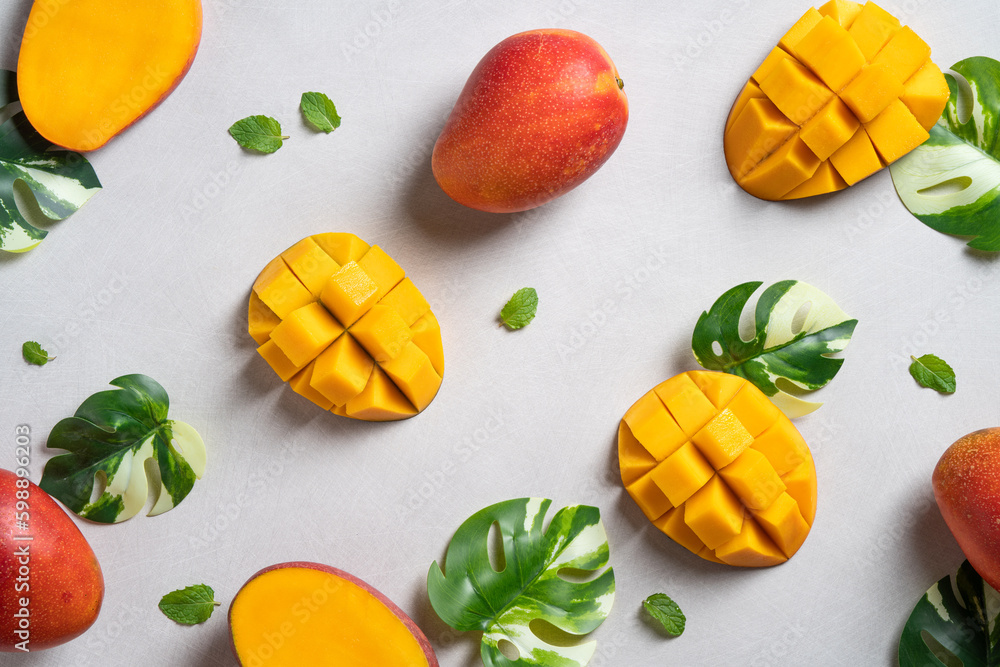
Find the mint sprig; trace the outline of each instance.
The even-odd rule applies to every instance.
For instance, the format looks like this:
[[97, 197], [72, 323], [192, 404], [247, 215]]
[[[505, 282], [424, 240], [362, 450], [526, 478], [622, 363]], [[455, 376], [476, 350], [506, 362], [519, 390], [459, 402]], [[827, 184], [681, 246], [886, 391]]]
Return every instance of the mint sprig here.
[[509, 329], [514, 330], [522, 328], [532, 321], [536, 314], [538, 302], [538, 295], [534, 288], [527, 287], [519, 290], [515, 293], [502, 309], [500, 314], [501, 324], [506, 325]]
[[229, 128], [229, 132], [239, 145], [247, 149], [269, 154], [278, 150], [283, 144], [283, 140], [290, 138], [282, 133], [280, 123], [275, 119], [261, 114], [247, 117], [236, 122]]
[[932, 354], [926, 354], [918, 358], [911, 355], [912, 362], [909, 368], [910, 375], [922, 386], [946, 394], [950, 394], [956, 392], [956, 376], [954, 371], [947, 362]]
[[329, 133], [339, 127], [341, 123], [341, 118], [338, 114], [335, 106], [328, 96], [320, 92], [306, 92], [301, 95], [300, 108], [305, 119], [318, 130]]
[[660, 593], [656, 593], [644, 600], [643, 605], [649, 614], [663, 626], [664, 630], [673, 636], [678, 636], [683, 633], [686, 623], [686, 617], [676, 603], [667, 595]]
[[214, 611], [215, 607], [222, 604], [214, 600], [214, 592], [212, 588], [203, 584], [199, 584], [176, 590], [163, 596], [158, 605], [162, 613], [175, 622], [185, 625], [194, 625], [202, 623], [209, 619]]
[[48, 355], [48, 354], [36, 341], [27, 341], [22, 346], [22, 356], [27, 363], [33, 364], [39, 366], [43, 366], [55, 358]]

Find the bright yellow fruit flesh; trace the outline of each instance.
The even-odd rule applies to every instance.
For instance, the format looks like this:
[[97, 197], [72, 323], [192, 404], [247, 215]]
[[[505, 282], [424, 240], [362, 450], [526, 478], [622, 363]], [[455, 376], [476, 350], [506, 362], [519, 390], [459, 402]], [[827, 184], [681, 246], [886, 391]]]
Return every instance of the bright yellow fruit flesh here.
[[837, 191], [854, 184], [905, 155], [925, 141], [949, 98], [949, 88], [942, 73], [930, 60], [930, 47], [910, 29], [871, 1], [863, 5], [847, 0], [832, 0], [818, 9], [812, 8], [789, 30], [752, 76], [734, 104], [726, 124], [724, 147], [727, 164], [732, 176], [746, 192], [766, 200], [794, 199]]
[[619, 425], [618, 453], [624, 487], [653, 524], [682, 546], [708, 560], [746, 567], [777, 565], [791, 557], [804, 542], [816, 514], [816, 472], [808, 447], [793, 425], [757, 387], [740, 377], [709, 371], [692, 371], [664, 381], [633, 404]]
[[259, 345], [258, 352], [292, 389], [324, 409], [343, 416], [372, 421], [398, 420], [412, 416], [429, 406], [441, 385], [444, 367], [440, 328], [428, 303], [399, 265], [378, 246], [371, 247], [354, 235], [327, 233], [305, 238], [269, 263], [255, 281], [249, 302], [248, 331]]
[[304, 567], [284, 567], [258, 575], [243, 587], [233, 602], [230, 617], [233, 645], [242, 665], [265, 667], [368, 667], [376, 665], [388, 667], [426, 667], [430, 664], [422, 646], [402, 620], [368, 590], [349, 580], [330, 572]]

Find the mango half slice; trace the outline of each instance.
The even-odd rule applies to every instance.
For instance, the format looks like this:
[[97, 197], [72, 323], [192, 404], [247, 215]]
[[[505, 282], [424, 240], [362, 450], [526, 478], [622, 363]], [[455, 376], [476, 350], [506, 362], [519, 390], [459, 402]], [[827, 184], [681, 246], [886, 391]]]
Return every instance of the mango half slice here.
[[754, 385], [737, 376], [709, 371], [692, 371], [672, 377], [641, 397], [627, 412], [619, 424], [618, 449], [622, 480], [628, 493], [656, 527], [687, 549], [707, 560], [736, 566], [755, 567], [780, 564], [796, 553], [807, 537], [815, 516], [817, 492], [816, 473], [809, 447], [787, 417]]
[[930, 46], [901, 22], [871, 1], [863, 5], [847, 0], [832, 0], [818, 9], [810, 8], [784, 36], [756, 70], [734, 103], [726, 124], [724, 146], [727, 165], [734, 179], [748, 193], [765, 200], [789, 200], [837, 191], [859, 182], [922, 144], [940, 116], [949, 97], [949, 88], [939, 68], [930, 59]]
[[339, 415], [370, 421], [387, 421], [408, 418], [424, 410], [434, 398], [442, 382], [444, 363], [440, 327], [429, 305], [401, 267], [378, 246], [371, 246], [350, 233], [323, 233], [304, 238], [271, 261], [256, 278], [249, 301], [249, 333], [259, 345], [258, 352], [291, 389], [323, 408]]

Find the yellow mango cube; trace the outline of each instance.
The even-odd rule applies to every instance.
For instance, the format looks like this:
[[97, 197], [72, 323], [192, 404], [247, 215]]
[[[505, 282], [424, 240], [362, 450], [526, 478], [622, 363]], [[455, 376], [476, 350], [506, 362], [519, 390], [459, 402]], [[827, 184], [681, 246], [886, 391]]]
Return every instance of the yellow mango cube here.
[[848, 185], [853, 185], [879, 170], [884, 166], [875, 149], [864, 127], [859, 127], [852, 138], [842, 147], [830, 157], [830, 162], [839, 174]]
[[779, 475], [783, 475], [802, 464], [808, 458], [807, 446], [804, 440], [791, 422], [784, 419], [779, 419], [770, 427], [756, 438], [751, 447], [764, 455]]
[[357, 396], [349, 401], [345, 407], [346, 416], [369, 421], [388, 421], [401, 419], [416, 415], [418, 411], [381, 369], [376, 365], [364, 390]]
[[850, 140], [860, 125], [858, 119], [840, 98], [834, 97], [828, 104], [802, 127], [799, 136], [819, 160], [825, 161]]
[[255, 281], [253, 291], [264, 304], [276, 315], [282, 319], [291, 312], [313, 301], [313, 296], [288, 267], [281, 257], [277, 257], [269, 263]]
[[345, 326], [349, 327], [378, 301], [378, 286], [356, 262], [350, 261], [329, 278], [319, 297], [323, 305]]
[[663, 461], [686, 442], [687, 438], [656, 394], [651, 392], [646, 394], [635, 403], [624, 416], [623, 421], [640, 444], [657, 461]]
[[743, 524], [740, 534], [719, 547], [715, 549], [715, 556], [721, 561], [727, 564], [744, 567], [766, 567], [779, 564], [787, 560], [787, 556], [778, 548], [759, 524], [753, 520], [746, 520]]
[[436, 395], [442, 381], [435, 371], [430, 360], [425, 353], [410, 341], [397, 356], [380, 365], [389, 377], [416, 408], [420, 412], [427, 407]]
[[745, 509], [743, 505], [718, 475], [714, 475], [710, 480], [688, 499], [684, 507], [684, 521], [698, 537], [704, 545], [711, 549], [716, 549], [740, 533], [743, 525]]
[[390, 307], [400, 314], [406, 324], [410, 327], [430, 310], [429, 304], [409, 278], [404, 278], [381, 299], [380, 304]]
[[811, 456], [798, 466], [788, 473], [782, 476], [782, 480], [786, 487], [786, 493], [795, 500], [805, 521], [811, 525], [814, 520], [817, 504], [817, 484], [814, 464]]
[[866, 2], [848, 31], [850, 35], [858, 45], [864, 55], [866, 60], [870, 62], [900, 27], [899, 20], [874, 3]]
[[310, 237], [306, 237], [282, 253], [281, 257], [296, 276], [311, 293], [315, 298], [319, 296], [328, 279], [340, 268], [338, 264], [324, 252], [318, 244]]
[[314, 358], [339, 336], [344, 332], [344, 328], [324, 307], [315, 301], [292, 312], [272, 330], [270, 337], [294, 365], [303, 366]]
[[941, 116], [950, 96], [950, 91], [947, 83], [937, 65], [928, 60], [914, 75], [904, 83], [904, 91], [900, 98], [924, 129], [929, 131], [937, 122]]
[[[749, 83], [754, 83], [758, 85], [763, 80], [772, 72], [775, 66], [783, 60], [787, 59], [794, 60], [792, 56], [779, 46], [775, 46], [755, 72], [751, 76]], [[764, 97], [763, 92], [756, 97]]]
[[851, 0], [829, 0], [826, 4], [822, 5], [818, 10], [822, 16], [828, 16], [834, 19], [845, 29], [849, 29], [862, 9], [860, 4]]
[[354, 324], [349, 329], [350, 333], [374, 358], [376, 362], [383, 364], [397, 358], [412, 339], [412, 332], [397, 311], [387, 306], [376, 304]]
[[302, 367], [294, 365], [276, 344], [273, 340], [268, 340], [256, 349], [258, 352], [281, 379], [286, 382], [302, 369]]
[[929, 138], [929, 133], [921, 125], [903, 102], [897, 99], [884, 110], [873, 120], [864, 126], [867, 133], [874, 147], [884, 162], [892, 163], [921, 144]]
[[783, 200], [788, 200], [808, 197], [835, 192], [848, 187], [847, 183], [834, 168], [830, 161], [824, 161], [810, 178], [782, 197]]
[[872, 61], [872, 65], [884, 65], [900, 81], [906, 81], [927, 62], [930, 56], [931, 49], [925, 42], [908, 27], [903, 27], [895, 33], [885, 46], [881, 49]]
[[333, 402], [327, 398], [313, 387], [311, 383], [315, 362], [310, 362], [306, 367], [288, 381], [290, 387], [297, 393], [315, 404], [324, 410], [328, 410], [333, 407]]
[[381, 299], [402, 280], [405, 274], [402, 268], [378, 246], [372, 246], [368, 252], [357, 262], [359, 267], [378, 285], [377, 298]]
[[436, 372], [443, 377], [444, 371], [444, 364], [443, 345], [440, 326], [432, 311], [428, 312], [411, 325], [412, 340], [430, 359]]
[[320, 233], [312, 236], [313, 241], [341, 267], [351, 261], [358, 261], [369, 251], [370, 246], [354, 234], [348, 233]]
[[684, 517], [685, 513], [684, 509], [671, 509], [657, 519], [653, 521], [654, 525], [676, 542], [691, 551], [697, 553], [706, 546], [685, 522]]
[[827, 16], [814, 26], [812, 30], [804, 36], [796, 46], [794, 52], [799, 61], [813, 72], [833, 91], [839, 91], [858, 74], [867, 62], [860, 49], [848, 33], [836, 20]]
[[731, 172], [738, 177], [742, 177], [768, 156], [778, 149], [796, 130], [795, 124], [788, 120], [771, 101], [765, 98], [752, 98], [747, 101], [741, 113], [733, 121], [732, 140], [725, 145], [725, 151], [727, 164]]
[[711, 466], [692, 443], [686, 443], [664, 460], [649, 473], [649, 477], [660, 489], [673, 506], [680, 506], [687, 500], [713, 476], [714, 472]]
[[730, 402], [739, 392], [746, 382], [738, 376], [710, 371], [691, 371], [686, 374], [717, 410], [727, 406]]
[[820, 79], [797, 61], [790, 59], [785, 59], [777, 63], [767, 78], [760, 82], [760, 88], [782, 113], [795, 124], [801, 126], [830, 101], [834, 94]]
[[651, 476], [647, 474], [636, 479], [627, 486], [627, 490], [632, 497], [639, 499], [638, 504], [648, 520], [655, 521], [674, 507], [653, 480]]
[[[758, 391], [747, 390], [738, 392], [725, 406], [743, 426], [753, 439], [755, 438], [781, 418], [781, 412], [763, 393]], [[741, 389], [745, 389], [751, 385], [743, 384]]]
[[653, 390], [667, 408], [674, 420], [686, 434], [691, 435], [700, 430], [716, 413], [715, 407], [688, 375], [682, 374], [657, 386]]
[[760, 198], [770, 200], [778, 200], [813, 176], [821, 161], [798, 136], [792, 136], [784, 145], [741, 180], [740, 184], [746, 192]]
[[635, 437], [623, 419], [619, 424], [618, 439], [619, 464], [621, 476], [624, 485], [628, 486], [654, 468], [658, 461], [652, 457]]
[[363, 391], [374, 368], [374, 360], [350, 335], [338, 338], [316, 358], [310, 384], [334, 405], [343, 405]]
[[729, 464], [747, 448], [753, 443], [754, 438], [730, 409], [726, 408], [717, 414], [697, 433], [691, 439], [705, 457], [712, 465], [717, 470]]
[[248, 310], [248, 326], [250, 335], [259, 346], [264, 343], [270, 338], [270, 333], [278, 323], [282, 320], [262, 302], [256, 292], [251, 292]]
[[755, 519], [786, 557], [790, 557], [796, 553], [801, 546], [808, 532], [808, 525], [803, 517], [795, 500], [788, 493], [781, 493], [766, 509], [752, 512]]
[[730, 464], [719, 470], [719, 474], [746, 507], [753, 510], [763, 510], [770, 506], [785, 490], [786, 486], [765, 456], [757, 450], [747, 449]]
[[867, 123], [873, 119], [901, 95], [903, 91], [903, 82], [895, 76], [888, 65], [882, 64], [876, 65], [872, 64], [865, 67], [857, 77], [840, 92], [840, 97], [861, 123]]
[[800, 40], [817, 24], [822, 20], [823, 16], [814, 8], [810, 8], [789, 30], [779, 41], [779, 46], [787, 52], [793, 52]]

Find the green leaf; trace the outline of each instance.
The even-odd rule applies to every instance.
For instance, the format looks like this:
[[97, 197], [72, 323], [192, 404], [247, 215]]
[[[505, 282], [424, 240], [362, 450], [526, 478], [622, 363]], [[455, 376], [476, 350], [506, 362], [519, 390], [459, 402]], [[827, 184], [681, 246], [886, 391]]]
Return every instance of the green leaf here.
[[[778, 381], [788, 382], [799, 390], [811, 391], [821, 388], [831, 381], [844, 361], [829, 356], [844, 350], [851, 338], [858, 320], [849, 318], [829, 296], [808, 284], [788, 279], [770, 286], [761, 294], [755, 309], [753, 338], [745, 341], [740, 334], [740, 319], [747, 302], [762, 283], [750, 282], [739, 285], [724, 293], [707, 312], [702, 313], [693, 332], [692, 349], [697, 361], [706, 369], [722, 371], [745, 378], [757, 386], [789, 417], [798, 417], [813, 411], [823, 404], [805, 401], [779, 388]], [[796, 316], [807, 306], [808, 310], [801, 324]], [[718, 343], [720, 354], [713, 348]]]
[[214, 592], [212, 588], [204, 584], [200, 584], [173, 591], [163, 596], [158, 605], [159, 609], [169, 618], [178, 623], [186, 625], [193, 625], [202, 623], [210, 618], [215, 609], [220, 603], [214, 600]]
[[685, 628], [686, 618], [680, 608], [671, 598], [664, 594], [658, 593], [650, 596], [643, 602], [643, 606], [652, 617], [661, 623], [666, 632], [674, 636], [682, 634]]
[[[0, 126], [0, 250], [17, 253], [34, 249], [49, 232], [29, 224], [19, 209], [15, 197], [15, 187], [32, 196], [44, 216], [53, 220], [63, 220], [83, 205], [102, 187], [90, 163], [79, 154], [56, 147], [38, 133], [29, 123], [23, 112], [18, 112]], [[0, 110], [17, 100], [15, 72], [0, 69]]]
[[55, 358], [49, 356], [47, 352], [41, 347], [39, 343], [32, 341], [27, 341], [22, 346], [22, 356], [27, 363], [33, 364], [39, 366], [43, 366]]
[[263, 153], [272, 153], [278, 150], [283, 144], [282, 140], [290, 137], [281, 134], [281, 127], [279, 122], [273, 118], [262, 115], [255, 115], [239, 120], [229, 128], [229, 133], [242, 147]]
[[318, 92], [306, 92], [301, 95], [300, 108], [306, 120], [319, 130], [330, 133], [341, 125], [341, 118], [337, 113], [335, 105], [325, 94]]
[[535, 318], [538, 302], [538, 297], [535, 288], [526, 287], [517, 291], [505, 305], [501, 311], [500, 316], [502, 324], [513, 330], [519, 329], [530, 323]]
[[[944, 74], [951, 93], [942, 116], [931, 130], [929, 140], [890, 166], [890, 170], [897, 193], [908, 210], [925, 224], [939, 232], [973, 238], [967, 245], [980, 250], [1000, 252], [1000, 62], [986, 57], [971, 57], [953, 65], [952, 70], [963, 77], [972, 91], [971, 100], [952, 74]], [[970, 117], [962, 122], [958, 108], [971, 110]]]
[[954, 372], [947, 362], [932, 354], [926, 354], [918, 358], [911, 355], [912, 362], [909, 368], [910, 375], [923, 387], [933, 389], [941, 393], [954, 393], [956, 389], [956, 377]]
[[[585, 665], [595, 653], [596, 641], [573, 646], [553, 645], [534, 633], [528, 624], [540, 619], [566, 634], [583, 635], [596, 629], [606, 618], [613, 603], [615, 588], [613, 569], [608, 568], [609, 546], [598, 508], [580, 505], [563, 508], [553, 516], [546, 532], [541, 531], [550, 499], [524, 498], [499, 503], [479, 511], [463, 523], [451, 541], [446, 554], [447, 576], [437, 563], [432, 564], [428, 576], [428, 592], [433, 609], [444, 622], [459, 631], [482, 631], [481, 656], [486, 667], [536, 666], [573, 667]], [[489, 532], [496, 523], [502, 540], [502, 567], [497, 572], [491, 565], [488, 548]], [[512, 661], [501, 652], [501, 642], [510, 642], [520, 655]], [[566, 572], [587, 573], [586, 578], [568, 576]]]
[[966, 560], [959, 568], [954, 587], [951, 576], [945, 576], [929, 589], [919, 601], [905, 624], [899, 643], [898, 659], [900, 667], [921, 667], [928, 666], [953, 667], [958, 664], [967, 667], [1000, 667], [1000, 634], [997, 630], [997, 611], [1000, 607], [1000, 595], [986, 583]]
[[[122, 388], [97, 393], [86, 399], [73, 416], [57, 423], [48, 437], [47, 448], [64, 449], [70, 453], [55, 456], [46, 463], [40, 484], [41, 488], [59, 500], [79, 516], [99, 523], [117, 523], [127, 520], [139, 512], [145, 504], [150, 483], [156, 495], [149, 517], [169, 511], [184, 499], [204, 472], [206, 460], [205, 444], [195, 430], [185, 423], [167, 419], [169, 401], [165, 390], [153, 379], [143, 375], [126, 375], [111, 381], [111, 385]], [[107, 486], [95, 501], [91, 502], [96, 478]]]

